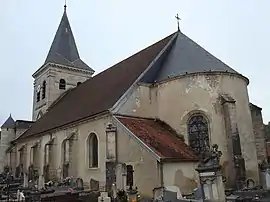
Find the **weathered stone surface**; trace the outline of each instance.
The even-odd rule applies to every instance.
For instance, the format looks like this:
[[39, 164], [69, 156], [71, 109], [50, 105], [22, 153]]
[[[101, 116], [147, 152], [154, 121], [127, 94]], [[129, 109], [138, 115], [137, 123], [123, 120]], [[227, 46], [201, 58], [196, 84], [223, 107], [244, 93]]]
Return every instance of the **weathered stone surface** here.
[[261, 108], [258, 107], [252, 104], [250, 104], [250, 108], [252, 120], [253, 130], [255, 139], [257, 154], [257, 156], [259, 163], [266, 159], [267, 158], [266, 147], [266, 141], [265, 136], [266, 138], [265, 130], [262, 117]]

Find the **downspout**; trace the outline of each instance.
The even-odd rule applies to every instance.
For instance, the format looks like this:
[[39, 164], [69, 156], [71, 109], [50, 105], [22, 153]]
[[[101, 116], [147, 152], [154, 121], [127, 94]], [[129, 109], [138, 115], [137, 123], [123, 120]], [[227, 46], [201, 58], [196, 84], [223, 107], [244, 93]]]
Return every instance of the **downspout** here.
[[163, 162], [161, 162], [163, 161], [159, 162], [160, 168], [160, 187], [164, 187], [164, 180], [163, 167]]

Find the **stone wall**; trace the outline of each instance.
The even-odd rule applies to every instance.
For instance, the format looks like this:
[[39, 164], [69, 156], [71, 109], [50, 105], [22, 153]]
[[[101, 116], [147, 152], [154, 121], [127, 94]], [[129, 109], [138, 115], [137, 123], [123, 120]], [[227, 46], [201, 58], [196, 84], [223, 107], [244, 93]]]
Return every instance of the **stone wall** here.
[[[78, 82], [82, 83], [92, 76], [92, 73], [89, 72], [77, 71], [71, 69], [65, 68], [61, 68], [49, 66], [42, 73], [35, 78], [33, 91], [34, 89], [33, 98], [33, 107], [32, 120], [36, 120], [39, 114], [40, 113], [44, 114], [50, 105], [61, 95], [67, 90], [76, 87]], [[43, 81], [46, 81], [46, 94], [45, 99], [42, 99], [42, 88], [41, 91], [41, 98], [39, 102], [37, 102], [37, 90], [38, 86], [42, 86]], [[66, 82], [66, 88], [65, 90], [61, 89], [59, 89], [59, 83], [60, 79], [64, 79]]]
[[263, 110], [254, 104], [250, 104], [250, 108], [251, 114], [252, 119], [253, 129], [255, 140], [257, 152], [257, 156], [259, 163], [263, 160], [266, 159], [266, 143], [265, 134], [265, 130], [263, 122], [261, 110]]
[[149, 117], [158, 118], [167, 123], [186, 139], [184, 140], [188, 145], [188, 132], [187, 123], [190, 117], [195, 114], [202, 114], [207, 118], [209, 125], [210, 144], [218, 144], [223, 154], [221, 161], [222, 167], [228, 167], [229, 162], [232, 157], [227, 148], [230, 141], [226, 137], [226, 133], [223, 109], [220, 100], [220, 94], [227, 94], [235, 99], [236, 111], [236, 122], [238, 126], [243, 157], [245, 160], [247, 172], [247, 177], [258, 181], [259, 175], [256, 148], [253, 131], [251, 114], [249, 106], [249, 98], [247, 88], [247, 80], [241, 76], [224, 73], [205, 73], [183, 76], [178, 78], [170, 79], [161, 83], [158, 83], [153, 86], [141, 85], [126, 97], [120, 105], [116, 113], [142, 117]]

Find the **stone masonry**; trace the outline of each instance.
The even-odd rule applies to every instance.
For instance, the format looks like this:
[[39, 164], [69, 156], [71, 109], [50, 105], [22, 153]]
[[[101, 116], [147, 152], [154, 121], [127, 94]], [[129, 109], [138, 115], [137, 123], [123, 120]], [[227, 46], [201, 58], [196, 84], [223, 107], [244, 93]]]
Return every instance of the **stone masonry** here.
[[261, 108], [255, 105], [251, 104], [250, 105], [251, 114], [252, 118], [253, 128], [255, 140], [257, 152], [257, 156], [259, 163], [265, 159], [266, 159], [266, 146], [265, 131], [262, 117]]

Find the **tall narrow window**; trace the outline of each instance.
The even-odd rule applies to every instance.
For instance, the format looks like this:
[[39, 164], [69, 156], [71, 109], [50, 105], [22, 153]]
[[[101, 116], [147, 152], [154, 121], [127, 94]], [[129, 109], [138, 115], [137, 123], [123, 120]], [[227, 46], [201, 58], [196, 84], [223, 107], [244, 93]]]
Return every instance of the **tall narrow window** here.
[[36, 91], [37, 95], [36, 93], [36, 101], [39, 102], [40, 100], [40, 95], [41, 97], [40, 90], [41, 86], [39, 85], [38, 84]]
[[40, 92], [37, 92], [37, 99], [36, 97], [38, 103], [40, 100]]
[[43, 81], [42, 88], [42, 98], [43, 100], [46, 96], [46, 81]]
[[191, 117], [188, 122], [188, 130], [189, 144], [192, 149], [197, 153], [199, 153], [206, 150], [208, 148], [209, 148], [210, 143], [209, 142], [208, 123], [204, 116], [200, 115], [195, 115]]
[[88, 150], [89, 154], [88, 152], [89, 158], [88, 156], [89, 160], [89, 167], [92, 168], [98, 167], [98, 140], [96, 134], [92, 133], [91, 133], [88, 139]]
[[60, 79], [59, 84], [59, 89], [65, 90], [66, 88], [66, 81], [64, 79]]

